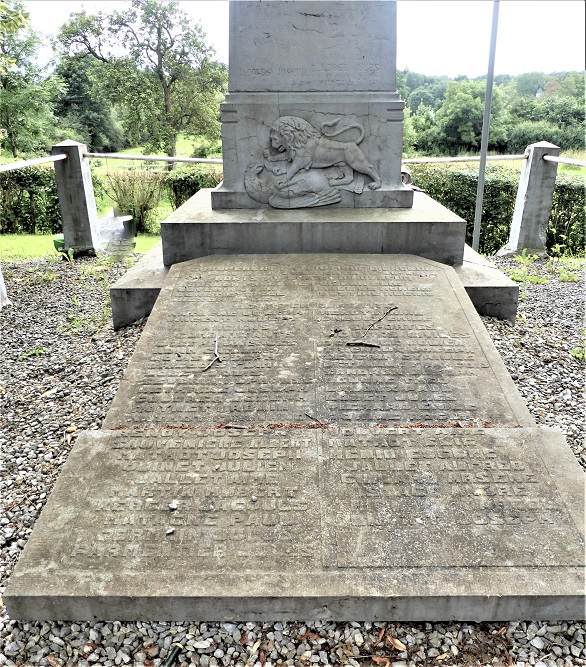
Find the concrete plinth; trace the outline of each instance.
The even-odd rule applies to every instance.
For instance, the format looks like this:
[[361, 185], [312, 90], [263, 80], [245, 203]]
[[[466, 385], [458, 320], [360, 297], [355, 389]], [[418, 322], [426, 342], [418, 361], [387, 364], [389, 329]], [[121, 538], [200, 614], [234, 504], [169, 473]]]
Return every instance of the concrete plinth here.
[[501, 272], [490, 260], [474, 251], [470, 246], [466, 245], [464, 249], [464, 259], [463, 264], [454, 268], [477, 312], [481, 315], [493, 317], [514, 322], [516, 317], [519, 295], [519, 285]]
[[465, 239], [465, 221], [423, 193], [416, 191], [412, 208], [362, 208], [356, 209], [325, 207], [296, 210], [258, 209], [238, 209], [212, 210], [210, 200], [212, 190], [200, 190], [161, 224], [164, 263], [168, 266], [191, 259], [218, 254], [350, 253], [413, 254], [450, 265], [462, 264]]
[[152, 310], [162, 288], [169, 269], [163, 265], [162, 244], [157, 244], [135, 265], [114, 284], [110, 288], [110, 296], [114, 329], [118, 329], [149, 315]]
[[[142, 318], [150, 315], [167, 276], [169, 268], [163, 265], [162, 245], [159, 244], [152, 249], [110, 288], [110, 293], [114, 328], [118, 329]], [[464, 260], [462, 265], [454, 267], [456, 273], [478, 313], [511, 321], [515, 320], [517, 309], [519, 288], [517, 284], [499, 271], [494, 264], [474, 251], [467, 244], [464, 249]]]

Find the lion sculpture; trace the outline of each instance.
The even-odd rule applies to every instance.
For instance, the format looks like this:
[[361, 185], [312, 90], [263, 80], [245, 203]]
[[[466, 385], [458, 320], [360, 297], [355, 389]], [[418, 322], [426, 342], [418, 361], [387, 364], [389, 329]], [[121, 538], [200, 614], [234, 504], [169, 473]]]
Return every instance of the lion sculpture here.
[[[289, 164], [283, 180], [285, 184], [291, 181], [301, 170], [322, 169], [337, 167], [342, 176], [330, 178], [329, 185], [341, 187], [349, 183], [354, 179], [354, 170], [373, 179], [367, 186], [372, 190], [381, 188], [381, 178], [374, 168], [368, 161], [358, 145], [364, 138], [364, 130], [357, 124], [347, 126], [327, 135], [318, 131], [305, 119], [294, 116], [282, 116], [272, 126], [270, 132], [271, 147], [276, 151], [276, 155], [269, 149], [264, 152], [265, 159], [273, 162], [286, 160]], [[360, 129], [360, 138], [356, 141], [335, 141], [331, 138], [353, 128]], [[338, 124], [339, 119], [323, 124], [322, 129]]]

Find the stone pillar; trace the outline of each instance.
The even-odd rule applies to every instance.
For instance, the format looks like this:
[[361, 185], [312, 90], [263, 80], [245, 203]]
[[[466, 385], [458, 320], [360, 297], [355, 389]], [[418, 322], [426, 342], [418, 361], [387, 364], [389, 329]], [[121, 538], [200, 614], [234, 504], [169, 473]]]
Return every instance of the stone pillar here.
[[511, 227], [509, 241], [497, 254], [501, 256], [521, 253], [525, 248], [530, 254], [546, 255], [546, 232], [551, 210], [552, 199], [557, 171], [557, 163], [543, 160], [544, 155], [559, 156], [560, 148], [550, 143], [544, 141], [528, 146], [526, 150], [527, 159], [524, 163], [520, 178]]
[[64, 242], [65, 251], [72, 249], [75, 254], [94, 253], [100, 246], [100, 240], [98, 218], [91, 176], [89, 160], [82, 155], [87, 151], [86, 145], [69, 140], [53, 146], [52, 153], [56, 154], [65, 153], [68, 159], [59, 161], [54, 164], [58, 196], [63, 224]]

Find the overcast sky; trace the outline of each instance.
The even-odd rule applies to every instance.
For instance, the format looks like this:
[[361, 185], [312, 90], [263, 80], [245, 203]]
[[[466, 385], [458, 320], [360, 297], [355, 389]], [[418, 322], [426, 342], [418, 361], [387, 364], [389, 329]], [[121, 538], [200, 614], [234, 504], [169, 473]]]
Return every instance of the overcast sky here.
[[[445, 75], [453, 77], [463, 74], [474, 77], [486, 74], [493, 7], [493, 0], [398, 0], [398, 68], [433, 75]], [[495, 74], [516, 74], [532, 71], [552, 72], [584, 69], [585, 33], [585, 0], [501, 0], [495, 68]], [[31, 15], [31, 26], [46, 35], [55, 34], [72, 11], [79, 11], [83, 5], [88, 13], [94, 13], [102, 9], [119, 9], [130, 3], [120, 0], [28, 0], [25, 4]], [[219, 59], [228, 62], [228, 0], [182, 0], [180, 4], [194, 20], [200, 20], [210, 42], [215, 48]]]

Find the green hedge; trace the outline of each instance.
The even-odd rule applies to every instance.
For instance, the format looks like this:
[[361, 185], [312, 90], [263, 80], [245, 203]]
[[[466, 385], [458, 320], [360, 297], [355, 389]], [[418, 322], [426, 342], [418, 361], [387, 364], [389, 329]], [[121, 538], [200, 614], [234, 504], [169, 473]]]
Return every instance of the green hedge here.
[[[455, 164], [422, 164], [409, 166], [413, 179], [413, 183], [442, 204], [467, 221], [466, 242], [471, 245], [472, 240], [478, 176], [478, 169]], [[585, 220], [584, 216], [585, 194], [583, 178], [560, 173], [556, 180], [551, 213], [547, 233], [547, 248], [550, 254], [562, 254], [583, 255], [585, 246]], [[507, 167], [487, 164], [479, 248], [480, 252], [487, 255], [495, 254], [508, 240], [519, 179], [519, 171]]]
[[30, 167], [0, 174], [0, 233], [59, 233], [62, 227], [53, 166], [49, 167]]
[[170, 199], [172, 206], [176, 209], [202, 188], [214, 188], [222, 181], [222, 170], [221, 165], [199, 165], [192, 169], [168, 172], [165, 180], [165, 184], [168, 190]]

